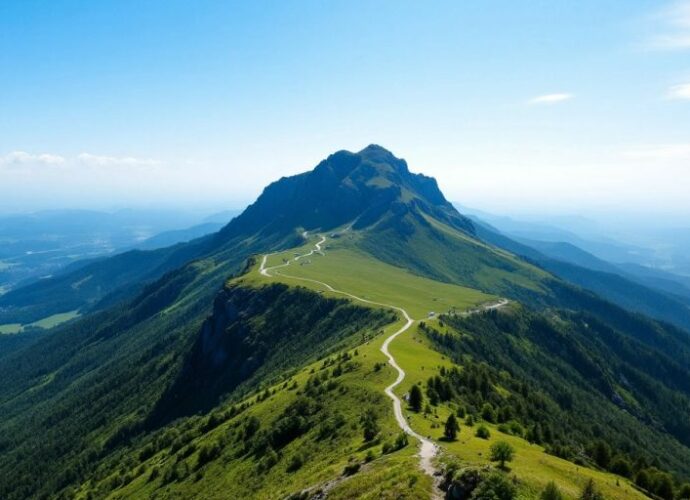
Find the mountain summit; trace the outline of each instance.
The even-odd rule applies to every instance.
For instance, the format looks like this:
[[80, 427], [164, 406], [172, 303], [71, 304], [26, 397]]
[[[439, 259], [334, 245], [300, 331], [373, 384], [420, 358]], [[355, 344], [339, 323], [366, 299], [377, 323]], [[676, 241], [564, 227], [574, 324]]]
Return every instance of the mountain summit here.
[[458, 213], [442, 194], [435, 179], [424, 175], [411, 173], [405, 160], [397, 158], [389, 151], [379, 145], [370, 145], [357, 153], [338, 151], [317, 165], [312, 171], [289, 177], [284, 177], [268, 186], [254, 204], [224, 228], [222, 233], [229, 235], [254, 233], [258, 230], [262, 234], [280, 234], [300, 228], [307, 230], [328, 230], [351, 223], [357, 229], [369, 228], [385, 220], [401, 220], [408, 214], [433, 217], [472, 235], [475, 230], [469, 220]]

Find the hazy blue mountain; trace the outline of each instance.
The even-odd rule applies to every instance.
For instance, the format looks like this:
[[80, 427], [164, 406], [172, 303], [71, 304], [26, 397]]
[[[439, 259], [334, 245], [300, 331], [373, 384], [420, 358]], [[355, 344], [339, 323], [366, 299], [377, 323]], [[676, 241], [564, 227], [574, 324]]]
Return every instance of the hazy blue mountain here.
[[194, 239], [216, 232], [224, 226], [224, 223], [214, 222], [206, 222], [188, 228], [166, 231], [155, 235], [140, 242], [136, 247], [142, 250], [152, 250], [169, 246], [179, 243], [187, 242]]

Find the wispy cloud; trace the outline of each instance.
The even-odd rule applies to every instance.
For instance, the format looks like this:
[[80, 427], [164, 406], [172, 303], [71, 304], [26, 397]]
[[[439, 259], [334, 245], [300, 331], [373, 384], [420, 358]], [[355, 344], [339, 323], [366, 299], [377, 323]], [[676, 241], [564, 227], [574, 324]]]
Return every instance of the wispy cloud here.
[[647, 48], [655, 50], [677, 50], [690, 49], [690, 0], [678, 0], [658, 13], [655, 17], [658, 21], [660, 25], [657, 33], [652, 36], [648, 39], [646, 44]]
[[85, 152], [72, 157], [65, 157], [57, 154], [47, 153], [34, 154], [23, 151], [12, 151], [0, 157], [0, 166], [21, 166], [25, 168], [34, 168], [59, 165], [68, 168], [86, 167], [101, 168], [134, 167], [151, 167], [161, 165], [161, 161], [149, 158], [141, 158], [129, 156], [118, 157], [92, 154]]
[[20, 165], [31, 164], [54, 165], [59, 165], [65, 163], [65, 158], [59, 155], [46, 153], [36, 154], [29, 153], [22, 151], [14, 151], [0, 157], [0, 165]]
[[96, 155], [89, 153], [81, 153], [75, 159], [81, 164], [91, 166], [116, 166], [120, 165], [125, 166], [155, 166], [162, 163], [158, 160], [147, 158], [125, 157], [114, 157], [110, 156]]
[[667, 97], [671, 99], [682, 100], [690, 100], [690, 83], [681, 84], [675, 85], [669, 88], [667, 95]]
[[551, 93], [553, 94], [548, 94], [537, 96], [529, 100], [529, 104], [553, 104], [569, 100], [575, 97], [570, 93]]

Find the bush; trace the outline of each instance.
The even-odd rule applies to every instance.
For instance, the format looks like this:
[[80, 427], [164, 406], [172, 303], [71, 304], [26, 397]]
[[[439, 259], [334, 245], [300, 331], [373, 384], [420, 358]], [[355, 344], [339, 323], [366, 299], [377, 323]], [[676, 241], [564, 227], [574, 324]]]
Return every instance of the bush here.
[[493, 407], [490, 403], [485, 403], [482, 408], [481, 415], [482, 419], [488, 422], [492, 423], [496, 423], [496, 414]]
[[222, 449], [219, 443], [215, 442], [217, 443], [211, 444], [204, 444], [199, 451], [196, 467], [198, 469], [219, 457], [221, 454]]
[[563, 500], [564, 498], [562, 494], [556, 485], [553, 481], [550, 481], [540, 495], [540, 500]]
[[361, 420], [362, 424], [364, 441], [368, 442], [371, 441], [376, 437], [380, 430], [377, 420], [376, 415], [371, 409], [368, 409], [366, 413], [362, 416]]
[[343, 475], [348, 476], [354, 475], [354, 474], [358, 472], [360, 468], [360, 464], [358, 463], [351, 463], [353, 464], [349, 464], [344, 468]]
[[489, 439], [490, 435], [490, 432], [488, 428], [484, 425], [480, 425], [477, 429], [475, 433], [476, 437], [478, 437], [484, 439]]
[[612, 462], [610, 466], [610, 471], [618, 475], [628, 478], [630, 478], [632, 474], [632, 467], [628, 460], [622, 457], [616, 457]]
[[580, 500], [604, 500], [604, 496], [601, 493], [596, 487], [592, 479], [590, 479], [585, 485], [582, 492], [580, 496]]
[[395, 450], [399, 450], [405, 447], [409, 444], [409, 440], [408, 436], [405, 432], [401, 432], [397, 437], [395, 443]]
[[505, 468], [505, 463], [513, 460], [514, 454], [514, 448], [508, 443], [504, 441], [499, 441], [491, 446], [490, 451], [490, 459], [493, 461], [498, 461], [501, 468]]
[[304, 462], [304, 457], [299, 453], [297, 453], [292, 456], [287, 465], [286, 470], [288, 472], [293, 472], [299, 470], [303, 466]]
[[678, 496], [679, 500], [690, 500], [690, 483], [684, 483], [680, 488], [678, 494]]
[[516, 490], [512, 483], [501, 473], [494, 472], [481, 481], [473, 493], [471, 498], [478, 499], [505, 500], [513, 500], [516, 495]]

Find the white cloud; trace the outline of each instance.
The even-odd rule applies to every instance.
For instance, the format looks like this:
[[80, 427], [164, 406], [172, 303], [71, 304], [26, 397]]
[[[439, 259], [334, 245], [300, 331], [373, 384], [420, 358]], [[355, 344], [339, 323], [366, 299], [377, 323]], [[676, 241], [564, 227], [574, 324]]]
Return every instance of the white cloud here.
[[683, 83], [685, 84], [680, 84], [672, 86], [669, 90], [667, 95], [669, 99], [686, 100], [690, 100], [690, 83]]
[[640, 147], [623, 153], [624, 158], [636, 160], [655, 161], [667, 161], [690, 160], [690, 143], [688, 144], [671, 144], [653, 145]]
[[690, 0], [680, 0], [673, 3], [668, 7], [657, 14], [655, 18], [659, 20], [661, 25], [660, 32], [648, 39], [647, 47], [656, 50], [677, 50], [690, 49]]
[[86, 153], [81, 153], [75, 159], [81, 164], [91, 166], [155, 166], [160, 164], [160, 161], [154, 159], [130, 157], [117, 157], [97, 155]]
[[47, 153], [33, 154], [22, 151], [14, 151], [0, 157], [0, 165], [18, 165], [31, 164], [54, 165], [59, 165], [65, 163], [65, 159], [61, 156]]
[[574, 95], [569, 93], [554, 93], [550, 94], [547, 94], [535, 97], [529, 100], [529, 104], [552, 104], [569, 100], [575, 97]]

